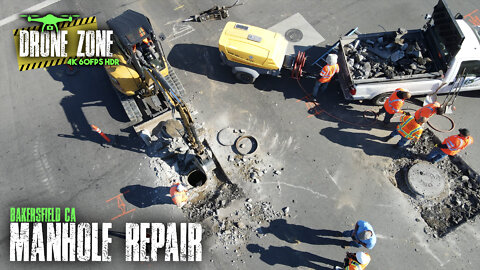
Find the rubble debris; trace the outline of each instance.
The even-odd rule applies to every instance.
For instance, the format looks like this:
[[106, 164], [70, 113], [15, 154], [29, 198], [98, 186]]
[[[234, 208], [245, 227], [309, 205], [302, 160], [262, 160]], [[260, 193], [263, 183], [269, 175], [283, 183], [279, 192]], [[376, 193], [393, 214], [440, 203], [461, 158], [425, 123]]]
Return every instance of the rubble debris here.
[[[453, 229], [473, 218], [480, 213], [480, 184], [476, 179], [472, 179], [467, 176], [448, 158], [435, 163], [438, 170], [442, 172], [448, 180], [449, 187], [443, 196], [436, 198], [415, 198], [415, 196], [409, 197], [411, 202], [420, 212], [421, 216], [428, 225], [424, 230], [426, 234], [430, 235], [435, 238], [444, 236]], [[408, 195], [412, 195], [405, 182], [405, 174], [408, 168], [422, 160], [434, 147], [433, 139], [434, 133], [428, 129], [426, 129], [417, 143], [394, 159], [392, 164], [386, 172], [395, 179], [400, 189]]]
[[425, 58], [422, 56], [427, 54], [425, 46], [420, 46], [421, 42], [414, 37], [407, 35], [408, 31], [400, 27], [394, 37], [387, 37], [371, 38], [364, 40], [358, 39], [344, 46], [344, 51], [347, 58], [346, 63], [355, 80], [374, 78], [386, 78], [390, 79], [399, 76], [422, 74], [435, 71], [435, 67], [430, 58]]
[[253, 203], [245, 201], [244, 206], [234, 212], [234, 214], [224, 217], [220, 217], [217, 215], [211, 216], [206, 222], [207, 227], [206, 230], [208, 230], [207, 234], [216, 235], [216, 239], [225, 249], [229, 249], [233, 246], [239, 245], [248, 241], [252, 234], [256, 234], [260, 237], [263, 237], [263, 234], [259, 234], [260, 225], [282, 217], [282, 213], [275, 211], [272, 207], [270, 202], [262, 201]]

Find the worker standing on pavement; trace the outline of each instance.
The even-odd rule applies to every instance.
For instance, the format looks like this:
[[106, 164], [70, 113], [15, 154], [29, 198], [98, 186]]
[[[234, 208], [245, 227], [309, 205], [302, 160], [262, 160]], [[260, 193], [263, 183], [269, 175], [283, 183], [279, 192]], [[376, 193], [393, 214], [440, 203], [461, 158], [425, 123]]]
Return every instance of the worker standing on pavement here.
[[321, 71], [319, 75], [321, 77], [316, 82], [312, 94], [313, 96], [315, 102], [316, 100], [319, 88], [322, 96], [325, 92], [327, 88], [329, 83], [334, 75], [339, 72], [339, 65], [337, 64], [337, 60], [338, 56], [334, 54], [329, 54], [326, 59], [327, 65], [324, 66]]
[[405, 100], [410, 98], [411, 97], [411, 93], [407, 90], [402, 88], [397, 88], [384, 103], [384, 106], [379, 110], [378, 114], [386, 113], [383, 122], [385, 124], [389, 124], [395, 113], [403, 113], [403, 112], [402, 108]]
[[351, 253], [347, 252], [346, 257], [344, 260], [344, 268], [343, 268], [336, 266], [335, 269], [338, 270], [361, 270], [365, 269], [370, 262], [371, 258], [369, 254], [364, 252]]
[[170, 189], [170, 193], [173, 203], [176, 204], [180, 208], [184, 206], [188, 200], [187, 189], [182, 184], [177, 182], [178, 183], [173, 184]]
[[430, 104], [429, 104], [419, 109], [415, 112], [415, 119], [417, 120], [421, 117], [429, 118], [435, 114], [441, 115], [444, 114], [444, 108], [442, 108], [440, 103], [439, 102], [435, 102]]
[[393, 132], [389, 135], [383, 138], [383, 141], [387, 142], [396, 135], [400, 135], [401, 137], [400, 141], [396, 145], [397, 148], [403, 148], [412, 140], [418, 141], [423, 132], [423, 124], [427, 122], [427, 118], [421, 116], [418, 120], [416, 119], [408, 113], [404, 113], [406, 114], [400, 118], [401, 122]]
[[469, 129], [461, 128], [458, 135], [454, 135], [449, 137], [444, 140], [442, 144], [432, 149], [432, 151], [427, 155], [427, 160], [434, 163], [439, 161], [447, 156], [447, 155], [454, 156], [461, 150], [465, 148], [469, 145], [473, 143], [473, 139], [470, 135]]
[[358, 247], [362, 247], [362, 246], [366, 248], [371, 249], [375, 246], [376, 242], [376, 236], [373, 229], [373, 226], [367, 222], [362, 220], [358, 220], [356, 224], [354, 230], [345, 231], [343, 232], [343, 236], [347, 237], [351, 237], [353, 241], [350, 244], [353, 246]]

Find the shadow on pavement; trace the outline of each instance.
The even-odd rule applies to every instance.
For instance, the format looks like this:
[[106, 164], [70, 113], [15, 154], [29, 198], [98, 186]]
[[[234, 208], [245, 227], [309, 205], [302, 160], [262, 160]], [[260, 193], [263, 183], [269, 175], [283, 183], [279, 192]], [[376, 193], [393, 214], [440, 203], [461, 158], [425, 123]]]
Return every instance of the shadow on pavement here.
[[175, 44], [168, 55], [168, 62], [175, 68], [186, 71], [205, 76], [210, 79], [213, 80], [230, 84], [235, 84], [237, 82], [232, 73], [230, 67], [222, 65], [221, 62], [218, 48], [215, 47], [197, 44]]
[[[218, 48], [199, 44], [176, 44], [171, 50], [168, 56], [168, 60], [173, 67], [182, 70], [205, 76], [212, 80], [229, 84], [242, 84], [235, 79], [230, 67], [222, 64], [221, 61]], [[256, 80], [253, 86], [259, 90], [266, 91], [278, 91], [284, 94], [285, 99], [291, 98], [300, 99], [306, 95], [299, 87], [295, 79], [291, 79], [287, 76], [282, 78], [266, 75], [261, 75]], [[314, 82], [312, 79], [304, 79], [305, 83], [309, 85], [309, 89], [313, 88]]]
[[324, 237], [322, 236], [338, 237], [342, 237], [342, 232], [338, 231], [326, 230], [321, 230], [313, 229], [300, 225], [292, 224], [288, 224], [285, 219], [278, 219], [271, 222], [268, 227], [261, 227], [258, 229], [259, 233], [267, 234], [269, 233], [274, 235], [278, 238], [287, 242], [292, 243], [297, 243], [299, 242], [317, 245], [328, 245], [347, 246], [349, 245], [349, 241], [339, 239]]
[[399, 135], [388, 142], [379, 141], [382, 137], [376, 136], [368, 133], [350, 132], [342, 130], [341, 128], [328, 127], [321, 130], [318, 134], [325, 136], [329, 140], [340, 145], [363, 150], [365, 154], [370, 155], [381, 156], [395, 158], [401, 150], [399, 150], [393, 147], [399, 139]]
[[169, 194], [170, 187], [158, 187], [154, 188], [141, 185], [131, 185], [121, 188], [120, 191], [123, 194], [126, 201], [139, 208], [144, 208], [149, 207], [153, 205], [164, 204], [173, 204]]
[[[90, 124], [97, 124], [89, 122], [84, 113], [85, 109], [93, 106], [106, 108], [108, 113], [112, 119], [123, 122], [128, 122], [128, 119], [121, 105], [116, 96], [107, 75], [103, 67], [92, 66], [82, 67], [74, 67], [74, 74], [69, 74], [68, 66], [62, 65], [47, 68], [47, 70], [54, 80], [61, 82], [64, 84], [63, 90], [68, 91], [73, 94], [63, 98], [60, 103], [72, 128], [72, 134], [58, 134], [59, 137], [80, 139], [79, 140], [89, 141], [103, 145], [106, 141], [98, 134], [92, 131]], [[135, 139], [131, 136], [113, 135], [105, 132], [108, 137], [112, 140], [112, 146], [120, 149], [143, 153], [143, 144], [139, 138]]]
[[[282, 247], [270, 246], [266, 249], [263, 247], [256, 244], [248, 244], [246, 248], [249, 252], [254, 253], [260, 253], [260, 259], [269, 265], [273, 266], [277, 264], [284, 265], [296, 268], [299, 267], [308, 267], [314, 269], [331, 269], [335, 266], [339, 266], [343, 265], [342, 263], [337, 261], [325, 258], [308, 252], [298, 251], [289, 247], [285, 246]], [[315, 262], [329, 265], [332, 267], [327, 267], [321, 266], [313, 262]]]

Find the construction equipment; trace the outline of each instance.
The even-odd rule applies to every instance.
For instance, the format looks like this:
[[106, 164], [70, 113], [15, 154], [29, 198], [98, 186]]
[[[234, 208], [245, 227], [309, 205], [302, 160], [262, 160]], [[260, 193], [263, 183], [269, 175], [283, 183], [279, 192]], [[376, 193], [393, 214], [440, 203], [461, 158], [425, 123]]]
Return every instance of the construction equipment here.
[[424, 106], [428, 104], [432, 104], [432, 103], [436, 102], [437, 98], [437, 94], [440, 89], [445, 85], [448, 83], [444, 82], [443, 83], [439, 85], [439, 86], [435, 91], [433, 94], [429, 95], [426, 96], [424, 100], [423, 105]]
[[[321, 60], [325, 62], [326, 62], [326, 58], [328, 55], [329, 54], [334, 51], [337, 52], [338, 46], [340, 43], [340, 41], [338, 41], [333, 45], [321, 56], [314, 62], [310, 65], [316, 65], [320, 67], [324, 67], [317, 63]], [[345, 36], [349, 36], [353, 34], [362, 34], [358, 31], [358, 27], [356, 27], [348, 32]]]
[[221, 58], [223, 63], [231, 67], [233, 72], [238, 80], [244, 83], [253, 83], [260, 74], [266, 74], [276, 76], [280, 76], [283, 71], [292, 78], [309, 77], [315, 78], [315, 75], [304, 71], [303, 69], [306, 59], [305, 53], [300, 51], [295, 55], [286, 55], [288, 42], [281, 34], [257, 27], [233, 22], [228, 22], [225, 27], [219, 40], [219, 49]]
[[464, 68], [460, 76], [457, 77], [456, 83], [454, 87], [450, 90], [441, 106], [442, 107], [444, 108], [445, 112], [445, 114], [452, 114], [454, 110], [456, 110], [455, 106], [454, 108], [454, 103], [465, 81], [466, 76], [465, 75], [465, 71], [466, 69]]
[[229, 16], [228, 9], [229, 9], [235, 6], [243, 5], [243, 3], [238, 4], [239, 0], [236, 0], [236, 1], [233, 5], [225, 7], [226, 6], [220, 6], [216, 5], [213, 7], [209, 9], [204, 11], [197, 15], [189, 16], [191, 17], [182, 21], [183, 22], [188, 22], [192, 21], [199, 22], [203, 22], [209, 20], [219, 20], [227, 18]]
[[[134, 130], [139, 134], [152, 134], [153, 129], [161, 122], [170, 118], [166, 112], [171, 111], [173, 116], [177, 110], [185, 130], [186, 140], [190, 148], [193, 149], [198, 159], [199, 166], [206, 174], [215, 166], [212, 159], [197, 135], [192, 118], [186, 104], [182, 101], [181, 97], [184, 93], [183, 87], [166, 60], [160, 43], [155, 34], [148, 18], [141, 14], [131, 10], [127, 10], [119, 16], [107, 21], [108, 26], [114, 31], [114, 38], [113, 55], [121, 63], [117, 66], [104, 66], [112, 83], [118, 91], [116, 92], [130, 120], [135, 123]], [[162, 34], [160, 40], [165, 39]]]

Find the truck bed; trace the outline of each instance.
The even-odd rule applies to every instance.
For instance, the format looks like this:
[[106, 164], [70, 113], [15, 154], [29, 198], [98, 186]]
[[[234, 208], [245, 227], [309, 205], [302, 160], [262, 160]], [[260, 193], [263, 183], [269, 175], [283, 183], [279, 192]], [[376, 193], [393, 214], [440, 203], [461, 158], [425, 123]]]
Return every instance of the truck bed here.
[[355, 85], [369, 83], [381, 83], [397, 81], [431, 79], [441, 76], [440, 68], [436, 65], [424, 39], [424, 34], [422, 30], [412, 30], [404, 31], [397, 31], [355, 35], [344, 37], [340, 40], [338, 59], [340, 67], [340, 84], [346, 98], [351, 97], [349, 92]]

